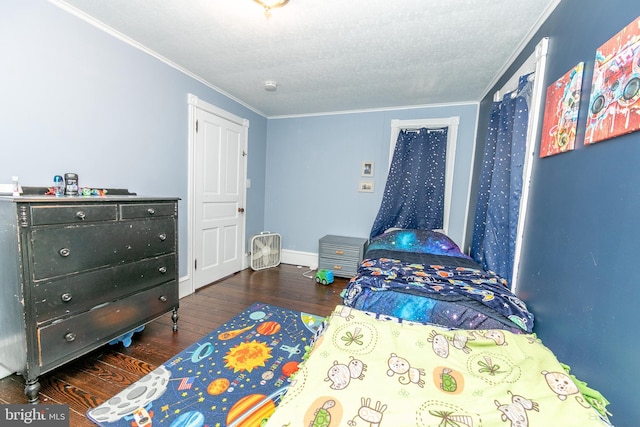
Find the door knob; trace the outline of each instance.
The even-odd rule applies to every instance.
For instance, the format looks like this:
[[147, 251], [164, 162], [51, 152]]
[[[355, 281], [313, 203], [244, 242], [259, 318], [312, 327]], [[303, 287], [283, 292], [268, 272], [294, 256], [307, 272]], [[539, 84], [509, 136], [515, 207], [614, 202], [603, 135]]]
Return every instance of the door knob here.
[[243, 208], [239, 208], [236, 210], [240, 213], [242, 213], [246, 210]]

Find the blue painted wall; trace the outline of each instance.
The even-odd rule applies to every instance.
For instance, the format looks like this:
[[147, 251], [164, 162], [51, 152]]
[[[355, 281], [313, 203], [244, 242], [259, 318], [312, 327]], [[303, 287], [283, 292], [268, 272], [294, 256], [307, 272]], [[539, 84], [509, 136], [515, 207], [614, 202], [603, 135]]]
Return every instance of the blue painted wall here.
[[[461, 116], [456, 163], [470, 165], [478, 104], [470, 104], [270, 120], [142, 51], [121, 41], [44, 0], [0, 1], [0, 56], [4, 65], [0, 82], [0, 181], [9, 183], [12, 175], [18, 175], [23, 186], [48, 186], [54, 174], [79, 173], [81, 186], [127, 188], [142, 195], [180, 196], [180, 273], [187, 274], [188, 138], [187, 94], [191, 93], [208, 102], [250, 121], [249, 138], [248, 177], [252, 182], [247, 195], [247, 237], [266, 229], [282, 232], [284, 249], [316, 252], [318, 239], [326, 233], [367, 236], [381, 200], [388, 161], [391, 120]], [[465, 193], [456, 192], [453, 203], [454, 224], [463, 224], [470, 169], [456, 168], [455, 185]], [[375, 161], [375, 193], [357, 192], [362, 161]]]
[[117, 39], [44, 0], [0, 0], [0, 159], [0, 182], [9, 183], [13, 174], [19, 176], [22, 184], [29, 186], [49, 186], [55, 173], [78, 172], [80, 185], [97, 188], [127, 188], [141, 195], [180, 197], [180, 273], [186, 275], [188, 183], [188, 94], [192, 93], [206, 101], [250, 121], [248, 175], [253, 184], [247, 195], [247, 234], [256, 233], [264, 228], [264, 185], [267, 119], [207, 86], [147, 54]]
[[[573, 373], [603, 393], [611, 402], [612, 422], [618, 427], [632, 427], [640, 424], [640, 371], [637, 360], [640, 347], [636, 329], [639, 297], [636, 288], [640, 282], [640, 271], [636, 269], [638, 245], [640, 238], [640, 190], [640, 131], [586, 147], [583, 143], [595, 50], [640, 15], [640, 2], [624, 0], [563, 0], [536, 36], [527, 53], [532, 51], [534, 43], [546, 36], [551, 39], [545, 88], [581, 61], [585, 61], [585, 73], [576, 147], [574, 151], [534, 161], [531, 198], [524, 239], [522, 272], [518, 290], [536, 316], [535, 331], [562, 361], [570, 365]], [[479, 123], [487, 123], [489, 98], [482, 103]]]
[[[7, 182], [12, 175], [19, 175], [23, 185], [48, 185], [53, 175], [70, 171], [79, 173], [81, 185], [96, 187], [125, 187], [142, 194], [182, 197], [180, 222], [181, 272], [186, 271], [187, 141], [187, 93], [191, 94], [250, 121], [248, 175], [252, 183], [247, 200], [247, 236], [265, 229], [282, 232], [285, 249], [316, 252], [318, 238], [328, 233], [366, 236], [379, 206], [387, 168], [390, 120], [461, 116], [460, 144], [470, 147], [474, 141], [476, 105], [468, 105], [269, 120], [156, 59], [116, 39], [43, 0], [0, 0], [0, 150], [0, 181]], [[640, 349], [632, 327], [638, 298], [633, 290], [640, 275], [634, 268], [640, 194], [635, 185], [640, 181], [640, 132], [583, 148], [581, 134], [575, 152], [535, 161], [531, 203], [525, 237], [523, 272], [519, 290], [537, 316], [536, 332], [561, 360], [571, 365], [575, 374], [603, 392], [612, 402], [613, 420], [618, 427], [638, 425], [640, 409], [635, 400], [640, 393], [640, 372], [633, 357]], [[527, 55], [540, 37], [551, 36], [547, 85], [582, 60], [590, 70], [595, 49], [640, 14], [640, 3], [623, 0], [564, 0], [531, 43]], [[357, 193], [362, 161], [375, 161], [375, 193]], [[471, 160], [471, 149], [459, 149], [462, 164]], [[480, 123], [486, 122], [488, 98], [480, 106]], [[586, 99], [581, 111], [581, 127], [585, 125]], [[464, 216], [465, 207], [458, 201], [455, 210]], [[590, 76], [587, 72], [585, 87], [588, 97]]]
[[[476, 127], [477, 109], [476, 103], [444, 106], [364, 112], [279, 119], [270, 119], [268, 124], [265, 217], [266, 229], [282, 233], [283, 248], [305, 252], [318, 252], [318, 239], [327, 234], [367, 237], [380, 206], [388, 169], [392, 120], [430, 119], [460, 116], [456, 154], [450, 235], [463, 236]], [[361, 166], [364, 161], [374, 161], [374, 176], [370, 179], [361, 177]], [[358, 192], [359, 181], [374, 181], [374, 193]]]

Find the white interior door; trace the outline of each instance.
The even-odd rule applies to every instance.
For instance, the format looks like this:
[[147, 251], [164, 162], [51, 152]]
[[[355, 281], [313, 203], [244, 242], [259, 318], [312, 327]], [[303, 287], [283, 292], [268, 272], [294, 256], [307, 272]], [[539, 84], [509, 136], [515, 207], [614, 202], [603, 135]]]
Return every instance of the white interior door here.
[[193, 284], [195, 289], [199, 288], [241, 270], [243, 263], [245, 227], [244, 205], [246, 197], [246, 168], [247, 122], [239, 123], [200, 108], [195, 108], [195, 145], [193, 149], [194, 171], [194, 189]]

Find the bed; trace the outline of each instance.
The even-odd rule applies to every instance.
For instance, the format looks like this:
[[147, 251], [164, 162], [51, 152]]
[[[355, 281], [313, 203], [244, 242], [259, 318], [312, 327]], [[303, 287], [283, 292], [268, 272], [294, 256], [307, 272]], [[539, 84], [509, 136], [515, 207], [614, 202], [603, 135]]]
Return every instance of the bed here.
[[446, 327], [466, 329], [504, 329], [516, 333], [531, 333], [533, 326], [534, 318], [522, 301], [510, 292], [506, 280], [491, 272], [485, 271], [474, 261], [462, 252], [450, 238], [441, 232], [430, 230], [392, 230], [371, 239], [364, 258], [355, 277], [351, 279], [344, 293], [344, 305], [355, 308], [372, 311], [422, 323], [433, 323]]
[[594, 408], [579, 381], [574, 381], [566, 369], [534, 335], [513, 333], [506, 330], [471, 330], [451, 329], [405, 321], [344, 306], [337, 306], [304, 362], [300, 366], [285, 396], [267, 423], [266, 427], [303, 426], [349, 426], [384, 427], [425, 426], [452, 427], [507, 426], [516, 427], [539, 426], [607, 426], [606, 418]]
[[351, 279], [343, 295], [343, 304], [337, 306], [317, 333], [285, 396], [267, 423], [267, 427], [299, 426], [322, 427], [346, 426], [389, 427], [414, 426], [462, 427], [511, 426], [608, 426], [607, 400], [574, 376], [532, 332], [534, 318], [524, 303], [509, 291], [506, 281], [492, 273], [483, 270], [442, 233], [429, 230], [392, 230], [371, 241], [356, 276]]

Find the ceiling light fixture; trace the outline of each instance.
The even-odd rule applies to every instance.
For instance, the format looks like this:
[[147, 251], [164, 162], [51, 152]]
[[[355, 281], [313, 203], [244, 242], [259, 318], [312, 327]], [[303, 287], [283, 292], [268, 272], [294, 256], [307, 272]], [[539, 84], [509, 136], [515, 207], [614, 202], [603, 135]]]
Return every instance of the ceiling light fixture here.
[[289, 0], [253, 0], [257, 3], [264, 7], [265, 13], [266, 16], [269, 17], [271, 13], [271, 9], [274, 8], [281, 7], [287, 4]]

